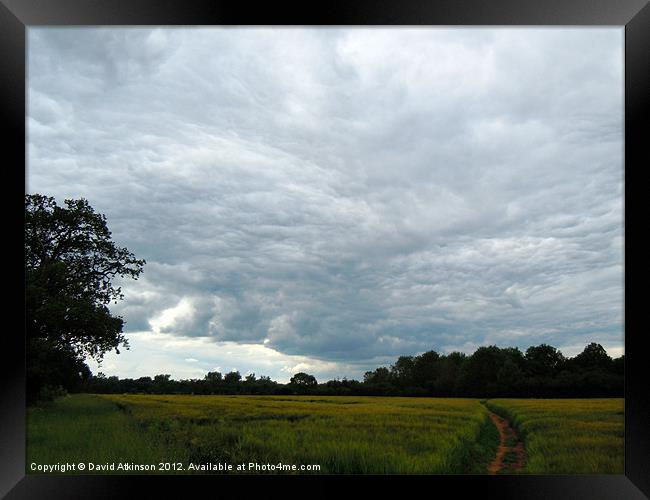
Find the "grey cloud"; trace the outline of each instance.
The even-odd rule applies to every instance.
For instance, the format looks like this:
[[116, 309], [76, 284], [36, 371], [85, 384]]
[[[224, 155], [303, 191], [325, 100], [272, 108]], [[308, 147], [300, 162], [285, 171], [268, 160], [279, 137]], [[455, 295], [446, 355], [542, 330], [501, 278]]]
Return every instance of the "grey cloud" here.
[[128, 331], [147, 330], [159, 320], [160, 333], [266, 345], [285, 353], [332, 361], [365, 362], [431, 349], [467, 349], [489, 342], [525, 347], [542, 341], [569, 346], [597, 337], [611, 346], [622, 344], [622, 31], [615, 29], [80, 29], [29, 28], [29, 189], [63, 198], [84, 196], [107, 217], [116, 240], [149, 261], [141, 281], [123, 284], [127, 298], [114, 309], [126, 319]]

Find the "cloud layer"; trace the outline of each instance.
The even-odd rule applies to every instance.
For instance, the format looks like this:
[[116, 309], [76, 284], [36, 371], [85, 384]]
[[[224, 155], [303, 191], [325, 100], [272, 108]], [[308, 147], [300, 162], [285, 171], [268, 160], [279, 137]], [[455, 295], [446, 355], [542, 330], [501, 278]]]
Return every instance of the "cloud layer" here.
[[[623, 344], [623, 33], [622, 29], [378, 29], [150, 29], [30, 28], [28, 36], [28, 190], [62, 198], [83, 196], [107, 218], [115, 240], [149, 262], [140, 281], [124, 284], [126, 299], [113, 309], [127, 321], [126, 329], [220, 346], [253, 344], [285, 356], [336, 364], [350, 377], [361, 373], [353, 368], [431, 349], [468, 351], [485, 344], [528, 346], [546, 341], [570, 352], [594, 340], [619, 353]], [[178, 359], [198, 359], [197, 354], [179, 353]]]

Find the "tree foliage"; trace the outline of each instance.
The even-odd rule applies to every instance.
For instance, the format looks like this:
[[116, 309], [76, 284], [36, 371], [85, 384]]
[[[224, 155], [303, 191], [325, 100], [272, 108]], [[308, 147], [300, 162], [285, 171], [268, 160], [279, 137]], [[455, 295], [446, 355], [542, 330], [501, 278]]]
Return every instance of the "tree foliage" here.
[[234, 385], [240, 382], [242, 378], [240, 372], [238, 371], [231, 371], [224, 376], [224, 380], [226, 384], [233, 385]]
[[317, 381], [314, 376], [303, 372], [299, 372], [294, 375], [290, 380], [290, 384], [295, 386], [302, 387], [313, 387], [317, 385]]
[[[59, 358], [75, 359], [79, 362], [88, 356], [101, 360], [106, 352], [123, 346], [128, 348], [128, 342], [122, 332], [124, 323], [123, 319], [110, 313], [108, 305], [124, 298], [120, 287], [113, 284], [116, 278], [138, 278], [146, 261], [137, 259], [125, 248], [117, 246], [111, 239], [105, 216], [95, 212], [86, 199], [66, 199], [63, 206], [58, 206], [54, 198], [38, 194], [25, 195], [25, 222], [26, 327], [28, 366], [28, 386], [30, 381], [29, 375], [44, 372], [44, 366], [36, 366], [38, 359], [45, 359], [58, 353]], [[31, 382], [38, 385], [36, 378], [32, 377]]]
[[546, 344], [542, 344], [538, 346], [532, 346], [527, 349], [525, 356], [528, 373], [535, 376], [554, 376], [565, 361], [565, 359], [561, 352], [556, 348]]

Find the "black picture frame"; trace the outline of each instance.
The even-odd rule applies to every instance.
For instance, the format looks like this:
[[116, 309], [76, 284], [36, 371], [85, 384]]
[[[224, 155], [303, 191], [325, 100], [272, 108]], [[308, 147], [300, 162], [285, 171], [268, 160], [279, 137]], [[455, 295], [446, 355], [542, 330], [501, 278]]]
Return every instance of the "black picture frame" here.
[[[642, 273], [626, 271], [639, 268], [631, 264], [639, 238], [633, 229], [641, 215], [639, 196], [632, 194], [650, 160], [644, 143], [643, 122], [647, 121], [650, 92], [650, 7], [647, 0], [384, 0], [336, 0], [289, 3], [266, 2], [258, 5], [243, 1], [204, 0], [0, 0], [0, 96], [5, 147], [18, 164], [23, 163], [26, 177], [25, 109], [26, 29], [31, 26], [114, 25], [423, 25], [625, 26], [625, 290], [637, 288], [634, 283], [641, 284]], [[399, 478], [417, 482], [433, 495], [441, 493], [440, 487], [452, 488], [454, 496], [475, 490], [484, 498], [539, 498], [632, 499], [650, 497], [650, 393], [645, 385], [649, 370], [644, 358], [644, 333], [640, 320], [640, 300], [644, 296], [625, 293], [625, 474], [606, 476], [413, 476]], [[195, 476], [34, 476], [25, 474], [25, 359], [24, 336], [19, 333], [24, 324], [19, 322], [14, 327], [5, 329], [0, 396], [0, 495], [9, 498], [104, 498], [129, 497], [135, 486], [147, 488], [149, 497], [161, 493], [163, 497], [187, 495], [198, 486], [219, 495], [224, 485], [245, 490], [251, 483], [251, 477]], [[331, 476], [256, 476], [254, 481], [276, 486], [313, 489], [315, 481], [326, 494]], [[11, 186], [6, 214], [18, 221], [23, 217], [23, 194]], [[362, 484], [382, 486], [397, 479], [392, 476], [354, 476]], [[24, 309], [23, 295], [16, 293], [8, 312]], [[20, 260], [22, 229], [18, 226], [13, 258]], [[15, 168], [12, 163], [5, 165], [5, 172]]]

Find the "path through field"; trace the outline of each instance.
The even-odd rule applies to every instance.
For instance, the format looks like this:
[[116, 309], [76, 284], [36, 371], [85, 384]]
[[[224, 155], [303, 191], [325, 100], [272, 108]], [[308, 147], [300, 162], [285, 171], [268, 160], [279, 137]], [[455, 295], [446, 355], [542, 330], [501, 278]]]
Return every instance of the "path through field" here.
[[513, 474], [521, 471], [525, 463], [525, 455], [524, 444], [508, 420], [497, 415], [490, 411], [490, 417], [499, 431], [500, 437], [500, 442], [496, 456], [492, 462], [488, 465], [488, 474]]

